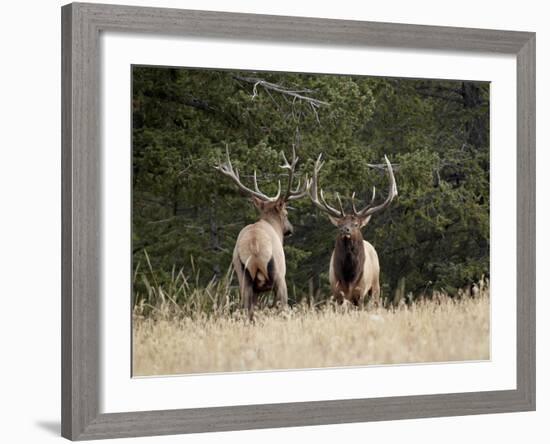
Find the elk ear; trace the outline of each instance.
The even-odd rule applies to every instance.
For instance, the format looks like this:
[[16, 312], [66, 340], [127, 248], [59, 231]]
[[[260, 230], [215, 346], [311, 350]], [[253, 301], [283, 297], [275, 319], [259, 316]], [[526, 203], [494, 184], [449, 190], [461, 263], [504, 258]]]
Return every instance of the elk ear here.
[[285, 201], [282, 199], [280, 199], [276, 201], [275, 208], [280, 211], [281, 210], [283, 209], [285, 205]]
[[259, 198], [255, 196], [252, 196], [251, 198], [254, 205], [258, 210], [263, 211], [265, 204], [265, 202]]
[[362, 228], [367, 225], [370, 220], [372, 215], [369, 215], [369, 216], [361, 220], [360, 224], [360, 228]]
[[329, 219], [334, 226], [338, 227], [339, 219], [330, 215], [328, 215]]

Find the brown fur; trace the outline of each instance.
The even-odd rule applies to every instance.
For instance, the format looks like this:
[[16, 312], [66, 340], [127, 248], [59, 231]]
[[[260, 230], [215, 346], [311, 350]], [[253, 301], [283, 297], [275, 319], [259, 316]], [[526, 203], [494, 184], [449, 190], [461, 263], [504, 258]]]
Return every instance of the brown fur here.
[[365, 253], [363, 245], [363, 239], [359, 231], [355, 235], [349, 238], [337, 236], [334, 252], [334, 272], [336, 280], [340, 283], [341, 290], [348, 294], [349, 290], [354, 288], [362, 277], [365, 260]]
[[341, 219], [330, 219], [338, 226], [339, 230], [330, 263], [329, 278], [333, 295], [338, 302], [347, 300], [355, 305], [363, 303], [366, 296], [369, 292], [375, 303], [378, 303], [380, 291], [379, 278], [379, 263], [377, 254], [373, 246], [364, 240], [361, 231], [361, 221], [353, 216], [347, 216]]

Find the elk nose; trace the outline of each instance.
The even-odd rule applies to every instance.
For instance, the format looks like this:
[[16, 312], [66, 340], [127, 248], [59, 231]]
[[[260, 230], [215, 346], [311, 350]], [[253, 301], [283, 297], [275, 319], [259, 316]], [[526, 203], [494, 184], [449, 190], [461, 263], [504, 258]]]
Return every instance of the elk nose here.
[[351, 235], [351, 231], [349, 227], [342, 227], [341, 230], [341, 236], [345, 238], [349, 238]]

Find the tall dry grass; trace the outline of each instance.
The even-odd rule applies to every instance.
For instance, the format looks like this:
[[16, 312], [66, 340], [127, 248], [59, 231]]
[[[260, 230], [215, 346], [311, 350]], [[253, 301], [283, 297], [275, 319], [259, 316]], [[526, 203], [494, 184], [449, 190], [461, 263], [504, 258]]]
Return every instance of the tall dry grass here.
[[205, 287], [200, 281], [200, 269], [196, 269], [192, 256], [190, 273], [186, 274], [182, 268], [177, 273], [174, 267], [168, 280], [164, 279], [162, 284], [151, 264], [148, 254], [144, 250], [145, 264], [144, 271], [140, 270], [140, 264], [138, 264], [134, 273], [133, 284], [134, 289], [143, 287], [143, 291], [134, 291], [134, 317], [148, 317], [169, 319], [185, 317], [193, 317], [206, 315], [218, 317], [231, 315], [239, 309], [239, 300], [238, 289], [232, 285], [233, 275], [233, 270], [231, 266], [221, 278], [212, 278]]
[[[256, 324], [249, 323], [243, 313], [236, 309], [236, 300], [230, 289], [230, 275], [225, 283], [214, 283], [205, 294], [188, 284], [187, 299], [179, 305], [170, 292], [157, 289], [158, 299], [155, 305], [136, 304], [133, 319], [133, 372], [135, 376], [281, 369], [288, 369], [475, 360], [490, 359], [490, 301], [488, 284], [481, 281], [475, 294], [453, 298], [438, 292], [431, 298], [389, 309], [361, 310], [339, 307], [329, 303], [319, 307], [300, 305], [281, 313], [264, 308], [258, 312]], [[199, 310], [199, 303], [208, 304], [209, 310]]]

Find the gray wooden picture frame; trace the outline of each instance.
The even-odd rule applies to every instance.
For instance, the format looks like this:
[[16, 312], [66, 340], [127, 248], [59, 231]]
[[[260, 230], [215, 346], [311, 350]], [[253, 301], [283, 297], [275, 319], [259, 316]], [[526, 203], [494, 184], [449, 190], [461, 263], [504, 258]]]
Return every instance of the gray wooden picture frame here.
[[[535, 33], [275, 16], [75, 3], [62, 7], [62, 436], [74, 440], [283, 427], [534, 410], [535, 406]], [[164, 34], [262, 41], [272, 40], [340, 46], [368, 46], [509, 54], [517, 57], [517, 384], [514, 390], [273, 404], [116, 413], [99, 412], [100, 254], [100, 183], [101, 171], [100, 146], [100, 59], [99, 34], [105, 31]]]

